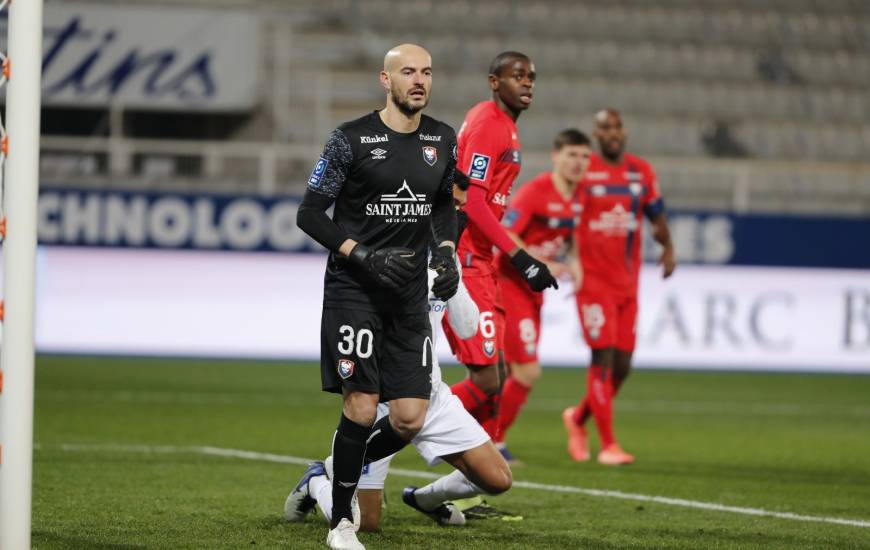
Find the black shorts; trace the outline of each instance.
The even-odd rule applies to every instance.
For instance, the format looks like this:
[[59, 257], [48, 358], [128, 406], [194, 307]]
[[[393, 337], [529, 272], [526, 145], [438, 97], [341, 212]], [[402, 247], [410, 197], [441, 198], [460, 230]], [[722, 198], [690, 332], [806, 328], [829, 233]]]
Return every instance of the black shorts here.
[[387, 313], [327, 307], [323, 308], [321, 334], [321, 369], [322, 387], [324, 391], [341, 393], [343, 387], [353, 391], [380, 394], [380, 401], [411, 397], [429, 399], [431, 391], [431, 377], [433, 346], [431, 326], [426, 312], [402, 313]]

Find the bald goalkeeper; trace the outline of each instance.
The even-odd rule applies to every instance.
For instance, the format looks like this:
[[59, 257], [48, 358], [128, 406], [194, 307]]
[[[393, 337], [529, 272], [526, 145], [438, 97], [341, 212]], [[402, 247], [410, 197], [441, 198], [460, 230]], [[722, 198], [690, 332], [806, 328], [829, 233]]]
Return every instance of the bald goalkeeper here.
[[[437, 297], [446, 301], [456, 292], [459, 277], [454, 259], [457, 225], [452, 196], [456, 141], [454, 129], [421, 113], [429, 101], [432, 84], [431, 55], [420, 46], [405, 43], [387, 52], [379, 79], [387, 100], [384, 108], [339, 126], [332, 132], [308, 180], [308, 188], [298, 212], [297, 225], [330, 251], [326, 268], [321, 330], [321, 366], [322, 390], [342, 394], [343, 407], [332, 445], [332, 519], [327, 541], [331, 548], [364, 549], [356, 537], [351, 506], [367, 450], [381, 458], [402, 449], [418, 433], [425, 419], [431, 388], [432, 333], [427, 314], [427, 252], [434, 236], [436, 246], [430, 264], [439, 272], [432, 289]], [[375, 423], [377, 402], [390, 403], [390, 414]], [[332, 219], [325, 211], [334, 204]]]

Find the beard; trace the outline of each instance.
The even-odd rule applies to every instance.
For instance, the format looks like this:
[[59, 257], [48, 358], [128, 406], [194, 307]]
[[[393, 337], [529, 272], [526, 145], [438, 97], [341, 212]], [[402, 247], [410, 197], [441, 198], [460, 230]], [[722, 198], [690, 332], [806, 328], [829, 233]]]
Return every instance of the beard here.
[[399, 99], [398, 90], [391, 89], [390, 97], [394, 105], [407, 117], [411, 117], [420, 111], [428, 105], [428, 96], [422, 105], [416, 106], [412, 105], [409, 100], [407, 94], [403, 99]]
[[601, 154], [606, 158], [611, 161], [618, 161], [624, 150], [624, 143], [620, 143], [617, 147], [605, 146], [607, 147], [601, 147]]

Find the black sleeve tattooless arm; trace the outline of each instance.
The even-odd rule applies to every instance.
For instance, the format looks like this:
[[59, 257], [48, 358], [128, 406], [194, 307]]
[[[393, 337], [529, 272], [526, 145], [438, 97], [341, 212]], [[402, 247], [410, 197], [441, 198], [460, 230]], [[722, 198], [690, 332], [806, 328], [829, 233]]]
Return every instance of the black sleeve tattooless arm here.
[[337, 252], [342, 244], [348, 237], [333, 221], [326, 212], [333, 203], [335, 199], [312, 190], [307, 189], [297, 213], [297, 226], [330, 251]]
[[441, 243], [448, 241], [455, 244], [456, 242], [458, 225], [455, 206], [454, 208], [452, 193], [449, 196], [440, 192], [434, 201], [431, 221], [435, 239], [436, 246], [440, 246]]
[[[457, 175], [456, 162], [456, 141], [454, 137], [450, 141], [451, 153], [446, 166], [440, 189], [434, 199], [431, 220], [436, 247], [447, 241], [456, 244], [457, 239], [458, 225], [454, 204], [453, 189]], [[465, 177], [460, 171], [459, 176]]]

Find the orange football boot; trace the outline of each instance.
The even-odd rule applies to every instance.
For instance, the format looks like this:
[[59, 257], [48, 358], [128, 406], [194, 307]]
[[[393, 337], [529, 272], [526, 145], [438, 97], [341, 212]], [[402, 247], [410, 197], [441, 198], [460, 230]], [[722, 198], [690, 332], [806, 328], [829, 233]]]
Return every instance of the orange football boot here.
[[568, 433], [568, 438], [567, 449], [569, 454], [574, 461], [583, 462], [590, 460], [590, 454], [586, 429], [582, 426], [578, 426], [573, 420], [574, 407], [567, 407], [562, 414], [563, 423]]
[[611, 444], [611, 445], [599, 452], [597, 460], [600, 464], [607, 465], [623, 465], [632, 464], [635, 460], [633, 455], [627, 453], [616, 443]]

